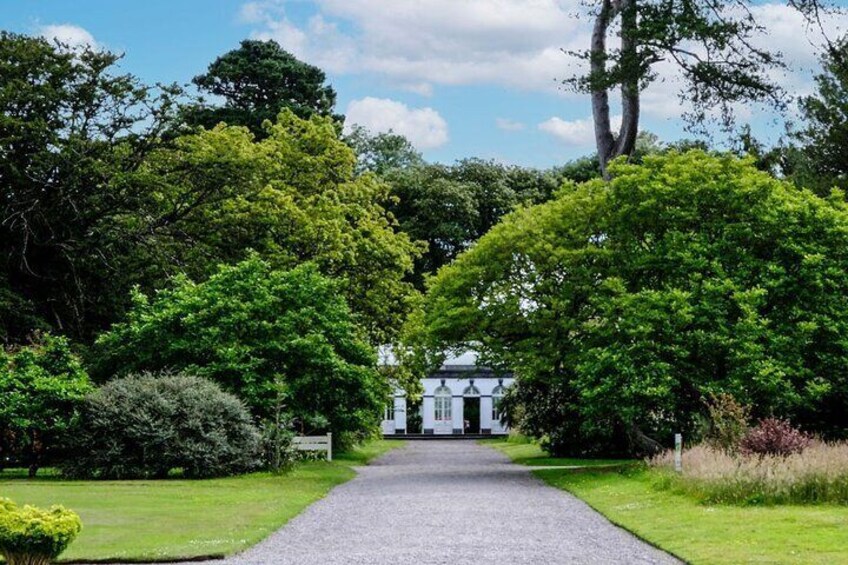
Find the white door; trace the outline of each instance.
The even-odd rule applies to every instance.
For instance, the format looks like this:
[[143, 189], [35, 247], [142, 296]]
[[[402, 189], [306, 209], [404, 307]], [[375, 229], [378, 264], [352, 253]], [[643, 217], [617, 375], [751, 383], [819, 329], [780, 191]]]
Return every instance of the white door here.
[[434, 408], [435, 412], [434, 419], [434, 434], [452, 434], [453, 430], [452, 413], [452, 394], [450, 388], [443, 385], [436, 389], [434, 395]]
[[391, 435], [395, 433], [396, 429], [395, 416], [394, 401], [392, 400], [389, 405], [385, 407], [384, 412], [384, 417], [382, 421], [382, 433], [385, 435]]
[[504, 390], [503, 386], [496, 386], [492, 393], [492, 411], [491, 434], [502, 434], [507, 432], [506, 427], [501, 422], [501, 417], [502, 415], [499, 409], [500, 402], [504, 395]]

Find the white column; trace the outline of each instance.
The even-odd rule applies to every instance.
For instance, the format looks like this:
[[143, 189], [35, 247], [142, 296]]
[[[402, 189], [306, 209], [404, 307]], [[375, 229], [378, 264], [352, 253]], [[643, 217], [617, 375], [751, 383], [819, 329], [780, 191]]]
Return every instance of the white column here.
[[480, 402], [480, 416], [481, 420], [480, 425], [481, 430], [492, 430], [492, 416], [493, 400], [491, 396], [481, 397]]
[[407, 426], [407, 415], [406, 411], [407, 405], [407, 400], [405, 396], [395, 396], [394, 401], [394, 408], [395, 430], [404, 430], [405, 433], [408, 433]]
[[432, 433], [434, 429], [435, 421], [434, 422], [435, 414], [434, 398], [431, 396], [424, 396], [422, 400], [422, 425], [424, 430], [428, 430], [428, 433]]
[[452, 410], [453, 430], [460, 430], [459, 433], [463, 433], [464, 429], [463, 401], [463, 397], [459, 396], [454, 396], [452, 399]]

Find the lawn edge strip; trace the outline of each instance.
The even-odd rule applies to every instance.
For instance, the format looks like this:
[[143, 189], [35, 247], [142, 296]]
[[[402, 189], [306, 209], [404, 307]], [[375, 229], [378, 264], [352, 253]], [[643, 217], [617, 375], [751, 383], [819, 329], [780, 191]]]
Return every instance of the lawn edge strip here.
[[[550, 471], [558, 471], [563, 474], [571, 472], [570, 469], [535, 469], [530, 472], [546, 485], [559, 491], [565, 492], [578, 499], [594, 511], [604, 517], [607, 521], [653, 547], [679, 560], [683, 563], [688, 564], [692, 563], [687, 559], [634, 531], [624, 524], [613, 518], [597, 507], [571, 490], [553, 484], [544, 478], [543, 474]], [[592, 467], [586, 467], [575, 470], [579, 472], [591, 471]], [[601, 469], [602, 472], [608, 472], [613, 469]], [[628, 478], [623, 477], [625, 481]]]

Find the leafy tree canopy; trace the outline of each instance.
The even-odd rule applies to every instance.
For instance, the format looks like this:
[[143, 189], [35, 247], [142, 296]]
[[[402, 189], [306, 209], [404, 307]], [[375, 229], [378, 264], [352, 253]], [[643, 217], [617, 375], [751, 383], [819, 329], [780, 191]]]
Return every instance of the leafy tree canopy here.
[[68, 431], [77, 421], [82, 401], [92, 387], [79, 359], [71, 351], [68, 341], [64, 338], [45, 335], [39, 343], [7, 351], [0, 350], [0, 456], [0, 460], [12, 454], [29, 467], [30, 475], [34, 476], [45, 457], [57, 449]]
[[824, 72], [816, 77], [817, 93], [802, 99], [800, 105], [806, 124], [794, 137], [801, 147], [790, 149], [790, 163], [793, 177], [801, 185], [826, 196], [834, 186], [848, 191], [848, 36], [832, 47], [823, 59]]
[[415, 289], [404, 280], [421, 248], [397, 229], [393, 219], [383, 206], [389, 202], [389, 187], [371, 175], [356, 176], [354, 153], [337, 137], [332, 119], [316, 116], [304, 121], [285, 109], [263, 140], [257, 142], [246, 128], [222, 126], [179, 138], [173, 147], [154, 152], [134, 181], [157, 188], [147, 203], [149, 216], [168, 218], [147, 248], [156, 253], [156, 259], [140, 254], [145, 264], [175, 265], [194, 278], [206, 278], [219, 262], [233, 263], [244, 258], [247, 249], [253, 249], [278, 268], [289, 268], [305, 261], [313, 261], [323, 273], [341, 280], [340, 292], [347, 298], [359, 322], [364, 325], [375, 344], [392, 340], [410, 307]]
[[335, 89], [325, 84], [326, 76], [322, 70], [299, 60], [273, 40], [243, 40], [239, 47], [217, 58], [209, 67], [206, 73], [196, 76], [193, 81], [200, 91], [224, 100], [222, 105], [204, 104], [186, 107], [184, 117], [191, 125], [200, 125], [210, 129], [221, 122], [228, 124], [248, 127], [258, 138], [266, 135], [263, 124], [267, 120], [274, 121], [282, 109], [288, 109], [301, 118], [308, 119], [314, 115], [329, 116], [341, 122], [342, 117], [333, 114], [336, 97]]
[[124, 182], [128, 172], [132, 172], [158, 142], [173, 110], [174, 88], [154, 89], [143, 86], [132, 76], [113, 73], [119, 56], [87, 47], [72, 51], [40, 39], [0, 31], [0, 179], [0, 320], [1, 340], [21, 343], [32, 328], [48, 324], [57, 330], [77, 336], [89, 336], [90, 327], [99, 325], [115, 308], [111, 286], [120, 284], [124, 275], [113, 262], [132, 245], [136, 234], [146, 232], [150, 222], [138, 215], [132, 232], [120, 231], [113, 219], [130, 216], [150, 189]]
[[366, 433], [375, 429], [390, 389], [376, 368], [376, 355], [358, 330], [337, 284], [318, 273], [314, 266], [304, 265], [288, 271], [273, 270], [270, 264], [254, 255], [234, 266], [223, 266], [205, 282], [196, 283], [184, 276], [176, 277], [172, 287], [150, 297], [135, 291], [132, 306], [125, 319], [97, 338], [92, 357], [93, 374], [101, 379], [145, 371], [182, 370], [213, 380], [245, 401], [257, 417], [269, 417], [282, 394], [284, 406], [297, 420], [305, 431], [322, 430], [338, 433]]
[[599, 180], [565, 187], [554, 201], [514, 212], [434, 279], [427, 303], [427, 327], [436, 344], [480, 347], [492, 361], [515, 369], [519, 385], [511, 400], [523, 406], [525, 430], [550, 440], [553, 452], [636, 452], [656, 446], [646, 435], [666, 442], [674, 432], [694, 433], [695, 419], [709, 395], [727, 391], [762, 415], [788, 416], [807, 428], [833, 437], [844, 433], [843, 416], [848, 407], [848, 349], [843, 338], [848, 330], [848, 210], [841, 197], [825, 200], [757, 170], [750, 161], [694, 151], [644, 157], [643, 165], [615, 163], [609, 184]]
[[[657, 65], [668, 64], [677, 72], [681, 86], [680, 96], [690, 109], [683, 117], [697, 130], [715, 114], [728, 130], [734, 123], [733, 105], [739, 103], [764, 103], [780, 109], [785, 107], [785, 94], [772, 72], [786, 67], [779, 51], [760, 47], [755, 40], [763, 30], [753, 0], [592, 0], [584, 3], [594, 19], [593, 31], [586, 49], [572, 53], [588, 62], [588, 72], [565, 80], [574, 89], [591, 94], [595, 135], [600, 168], [606, 174], [606, 164], [617, 156], [633, 154], [639, 129], [642, 92], [659, 79]], [[826, 0], [787, 0], [786, 4], [797, 10], [811, 26], [819, 26], [834, 3]], [[620, 92], [622, 120], [617, 132], [613, 132], [611, 125], [610, 95], [614, 91]], [[615, 37], [616, 45], [610, 45], [610, 36]]]

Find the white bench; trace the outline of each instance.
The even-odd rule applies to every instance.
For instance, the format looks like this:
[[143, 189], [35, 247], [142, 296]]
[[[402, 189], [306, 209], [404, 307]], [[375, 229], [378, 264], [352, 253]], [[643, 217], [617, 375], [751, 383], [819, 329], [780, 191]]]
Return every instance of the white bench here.
[[311, 451], [326, 452], [326, 457], [327, 461], [332, 461], [332, 434], [329, 433], [323, 436], [298, 436], [293, 439], [293, 445], [297, 451]]

